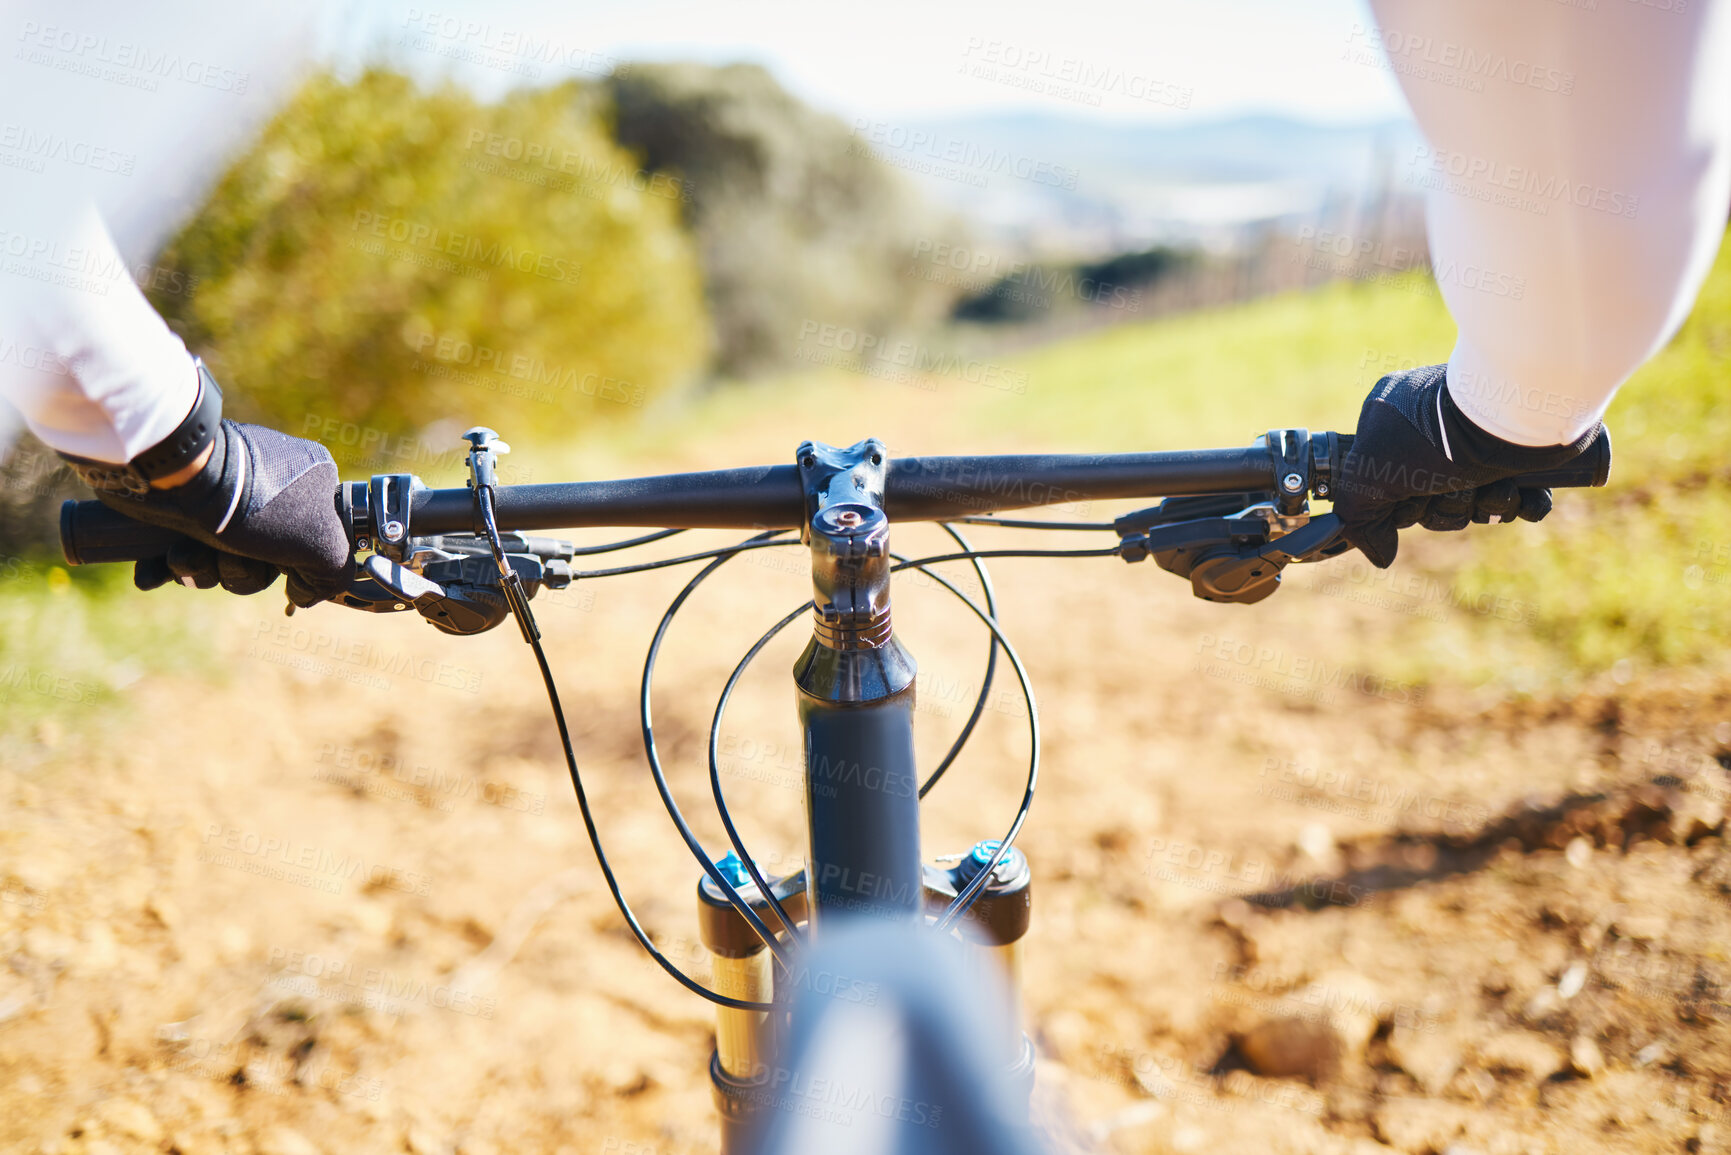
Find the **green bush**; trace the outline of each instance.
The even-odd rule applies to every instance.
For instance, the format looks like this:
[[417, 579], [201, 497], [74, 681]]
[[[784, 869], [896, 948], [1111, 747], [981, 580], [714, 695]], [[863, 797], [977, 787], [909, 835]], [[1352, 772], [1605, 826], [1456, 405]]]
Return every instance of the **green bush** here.
[[419, 443], [402, 437], [441, 424], [440, 452], [454, 429], [481, 422], [511, 433], [557, 434], [598, 419], [634, 414], [651, 398], [701, 371], [710, 341], [695, 256], [680, 223], [677, 187], [645, 178], [636, 160], [611, 142], [591, 91], [576, 84], [516, 92], [497, 104], [482, 104], [450, 86], [429, 92], [393, 72], [370, 71], [351, 84], [324, 75], [308, 83], [221, 181], [211, 199], [162, 255], [152, 300], [242, 402], [234, 408], [289, 431], [323, 436], [344, 463], [415, 467]]
[[677, 180], [701, 248], [708, 296], [716, 330], [718, 368], [742, 376], [787, 366], [799, 359], [799, 337], [806, 321], [883, 335], [938, 316], [948, 304], [948, 293], [906, 275], [918, 239], [930, 236], [933, 222], [914, 192], [841, 121], [801, 104], [758, 65], [636, 64], [609, 77], [617, 137], [625, 146], [641, 151], [647, 164]]

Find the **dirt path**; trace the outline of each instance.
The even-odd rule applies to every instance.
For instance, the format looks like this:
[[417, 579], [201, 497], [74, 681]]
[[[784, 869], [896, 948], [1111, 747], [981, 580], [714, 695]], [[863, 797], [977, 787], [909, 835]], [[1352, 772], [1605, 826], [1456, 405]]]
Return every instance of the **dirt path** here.
[[[1540, 1152], [1731, 1151], [1731, 909], [1722, 805], [1731, 794], [1731, 676], [1706, 672], [1590, 687], [1569, 701], [1490, 704], [1365, 676], [1364, 654], [1402, 635], [1403, 614], [1302, 585], [1254, 610], [1203, 605], [1151, 567], [1030, 561], [999, 566], [1006, 618], [1035, 676], [1049, 733], [1044, 786], [1023, 842], [1037, 877], [1025, 996], [1041, 1054], [1042, 1100], [1081, 1142], [1120, 1152]], [[620, 927], [585, 844], [529, 658], [512, 631], [455, 641], [414, 622], [319, 610], [284, 620], [271, 603], [213, 600], [207, 644], [228, 656], [220, 686], [145, 678], [125, 715], [8, 752], [0, 787], [0, 1151], [17, 1152], [691, 1152], [711, 1150], [707, 1009], [656, 972]], [[634, 703], [643, 646], [676, 575], [551, 594], [542, 611], [603, 830], [640, 914], [673, 955], [703, 973], [690, 906], [693, 868], [660, 812], [642, 767]], [[719, 681], [759, 629], [806, 595], [796, 553], [742, 561], [669, 641], [656, 717], [679, 795], [694, 815], [708, 812], [700, 750]], [[797, 859], [799, 784], [786, 672], [798, 642], [789, 638], [754, 670], [723, 735], [731, 797], [761, 858]], [[1025, 749], [1015, 699], [999, 697], [975, 749], [926, 808], [929, 850], [959, 850], [1010, 817]], [[897, 613], [922, 665], [922, 750], [938, 753], [967, 712], [984, 645], [931, 591], [909, 588]], [[1311, 1077], [1254, 1074], [1290, 1060]]]

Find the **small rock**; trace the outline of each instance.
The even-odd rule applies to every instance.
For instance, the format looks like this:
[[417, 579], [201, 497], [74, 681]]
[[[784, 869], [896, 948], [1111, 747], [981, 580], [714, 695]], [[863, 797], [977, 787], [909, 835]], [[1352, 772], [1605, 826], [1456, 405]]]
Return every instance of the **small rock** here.
[[1332, 1076], [1340, 1067], [1343, 1049], [1341, 1039], [1331, 1024], [1319, 1018], [1285, 1017], [1262, 1022], [1238, 1040], [1238, 1049], [1253, 1071], [1266, 1077], [1281, 1078], [1304, 1078], [1316, 1084]]
[[39, 961], [52, 964], [68, 960], [75, 956], [79, 949], [78, 943], [71, 937], [51, 930], [43, 926], [37, 926], [24, 931], [22, 943], [25, 953]]
[[1664, 1061], [1668, 1056], [1668, 1050], [1662, 1042], [1654, 1042], [1640, 1049], [1633, 1058], [1638, 1066], [1647, 1066]]
[[1510, 1030], [1494, 1035], [1479, 1046], [1478, 1053], [1486, 1066], [1524, 1073], [1536, 1081], [1543, 1081], [1561, 1069], [1564, 1063], [1562, 1054], [1543, 1037], [1531, 1031]]
[[1625, 914], [1617, 918], [1615, 926], [1620, 936], [1639, 941], [1655, 941], [1663, 939], [1669, 929], [1670, 921], [1668, 917], [1662, 914], [1647, 914], [1643, 915]]
[[235, 924], [227, 924], [220, 929], [218, 936], [218, 949], [221, 956], [225, 961], [237, 961], [245, 957], [252, 950], [252, 937], [245, 928]]
[[43, 848], [8, 864], [8, 870], [26, 887], [38, 893], [46, 894], [59, 888], [77, 873], [77, 866], [69, 856], [54, 850]]
[[359, 928], [366, 934], [383, 937], [390, 931], [394, 918], [389, 905], [372, 897], [356, 902], [350, 912]]
[[115, 969], [119, 959], [118, 943], [111, 928], [104, 922], [92, 922], [85, 927], [84, 942], [72, 960], [74, 973], [82, 977], [91, 977], [105, 974]]
[[34, 985], [24, 978], [8, 970], [0, 970], [0, 1024], [25, 1014], [37, 1007], [38, 1000]]
[[1384, 1001], [1380, 991], [1368, 978], [1354, 971], [1339, 970], [1326, 973], [1294, 996], [1301, 1004], [1323, 1010], [1341, 1040], [1343, 1058], [1361, 1059], [1371, 1037], [1377, 1032], [1382, 1012], [1392, 1013], [1392, 1004]]
[[1557, 993], [1561, 999], [1566, 1000], [1571, 999], [1583, 989], [1587, 975], [1588, 969], [1584, 963], [1577, 961], [1568, 968], [1560, 979], [1557, 985]]
[[177, 930], [182, 925], [182, 915], [179, 907], [169, 896], [158, 894], [153, 896], [146, 902], [145, 911], [162, 926], [171, 932]]
[[321, 1155], [320, 1149], [300, 1133], [287, 1127], [277, 1126], [268, 1129], [258, 1136], [256, 1143], [257, 1155]]
[[147, 1107], [135, 1099], [127, 1097], [106, 1100], [96, 1108], [96, 1116], [107, 1132], [153, 1145], [160, 1141], [164, 1132], [161, 1124]]
[[179, 1155], [226, 1155], [228, 1148], [221, 1138], [208, 1131], [178, 1131], [173, 1136], [172, 1149]]
[[1439, 1095], [1460, 1068], [1462, 1061], [1462, 1048], [1455, 1038], [1437, 1032], [1398, 1025], [1390, 1032], [1387, 1045], [1390, 1057], [1405, 1071], [1415, 1079], [1428, 1095]]
[[452, 1155], [452, 1146], [439, 1139], [432, 1131], [418, 1125], [409, 1127], [405, 1136], [405, 1144], [411, 1155]]
[[1249, 903], [1239, 898], [1230, 898], [1221, 902], [1215, 914], [1221, 923], [1236, 930], [1243, 930], [1253, 921], [1254, 913]]
[[1375, 1133], [1383, 1142], [1402, 1151], [1445, 1151], [1474, 1118], [1474, 1111], [1463, 1105], [1446, 1101], [1412, 1098], [1391, 1100], [1379, 1108], [1372, 1120]]
[[1537, 990], [1522, 1011], [1522, 1016], [1529, 1021], [1540, 1021], [1562, 1008], [1563, 999], [1556, 987], [1546, 985]]
[[1206, 1146], [1208, 1137], [1205, 1131], [1193, 1125], [1180, 1127], [1172, 1133], [1170, 1142], [1174, 1151], [1182, 1153], [1202, 1150]]
[[1578, 1035], [1572, 1040], [1570, 1047], [1570, 1062], [1572, 1070], [1577, 1074], [1587, 1078], [1594, 1078], [1603, 1073], [1607, 1067], [1600, 1048], [1590, 1036]]
[[1668, 834], [1671, 842], [1678, 844], [1686, 844], [1700, 837], [1717, 832], [1725, 823], [1725, 812], [1723, 804], [1717, 799], [1707, 794], [1691, 792], [1684, 795], [1671, 814]]
[[1591, 841], [1584, 837], [1578, 835], [1569, 842], [1565, 851], [1565, 859], [1570, 866], [1577, 869], [1584, 869], [1590, 862], [1594, 849]]
[[1315, 861], [1325, 861], [1335, 854], [1336, 844], [1331, 831], [1325, 824], [1318, 822], [1311, 822], [1302, 827], [1298, 840], [1298, 848]]

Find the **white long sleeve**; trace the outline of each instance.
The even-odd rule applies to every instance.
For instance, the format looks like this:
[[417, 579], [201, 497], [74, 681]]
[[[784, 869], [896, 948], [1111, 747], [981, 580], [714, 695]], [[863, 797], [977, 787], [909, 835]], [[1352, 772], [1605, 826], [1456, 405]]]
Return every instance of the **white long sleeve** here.
[[1383, 48], [1428, 141], [1409, 178], [1425, 189], [1433, 269], [1459, 332], [1447, 369], [1450, 396], [1473, 422], [1508, 441], [1535, 446], [1569, 443], [1597, 423], [1620, 383], [1668, 340], [1687, 315], [1718, 248], [1731, 204], [1731, 4], [1718, 0], [1601, 0], [1592, 8], [1545, 0], [1372, 0]]
[[123, 463], [168, 437], [191, 410], [197, 395], [197, 375], [189, 352], [146, 300], [90, 201], [47, 205], [13, 206], [0, 226], [0, 390], [23, 415], [33, 432], [52, 448], [97, 461]]
[[79, 456], [120, 464], [166, 438], [189, 412], [196, 396], [196, 374], [185, 346], [149, 305], [136, 282], [162, 279], [150, 261], [159, 244], [196, 209], [216, 176], [292, 85], [322, 11], [316, 3], [254, 12], [223, 0], [174, 0], [146, 5], [110, 0], [73, 4], [50, 0], [8, 0], [0, 5], [0, 38], [7, 58], [0, 70], [0, 394], [48, 446]]

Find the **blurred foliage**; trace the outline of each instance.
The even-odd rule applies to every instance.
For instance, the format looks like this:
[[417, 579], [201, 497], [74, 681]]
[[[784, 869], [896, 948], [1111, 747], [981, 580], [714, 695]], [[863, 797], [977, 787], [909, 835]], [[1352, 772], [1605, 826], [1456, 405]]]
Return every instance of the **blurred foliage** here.
[[58, 512], [63, 499], [90, 497], [90, 492], [65, 463], [32, 434], [21, 430], [10, 446], [0, 445], [0, 542], [5, 542], [5, 554], [59, 555]]
[[[133, 588], [131, 567], [117, 565], [68, 568], [11, 555], [0, 555], [0, 738], [12, 740], [28, 732], [52, 746], [69, 723], [84, 727], [93, 708], [113, 705], [117, 694], [145, 673], [169, 669], [205, 669], [210, 657], [205, 647], [184, 645], [196, 607], [185, 598], [140, 595]], [[28, 755], [28, 748], [13, 742], [13, 753]]]
[[1134, 313], [1139, 309], [1144, 293], [1162, 280], [1189, 267], [1197, 257], [1193, 251], [1158, 246], [1148, 250], [1124, 253], [1095, 262], [1049, 263], [1018, 263], [990, 285], [956, 303], [951, 315], [954, 320], [998, 324], [1022, 322], [1068, 309], [1111, 309]]
[[909, 254], [932, 227], [918, 198], [842, 121], [804, 106], [758, 65], [636, 64], [608, 78], [619, 142], [641, 153], [647, 165], [676, 179], [701, 250], [721, 372], [742, 376], [791, 364], [797, 357], [802, 323], [809, 321], [881, 335], [938, 314], [948, 293], [906, 276]]
[[709, 336], [695, 255], [680, 222], [677, 195], [646, 180], [636, 160], [609, 140], [597, 91], [577, 85], [515, 92], [498, 104], [482, 104], [452, 87], [426, 92], [401, 75], [372, 70], [351, 84], [326, 76], [311, 80], [224, 177], [206, 205], [161, 256], [165, 284], [197, 283], [190, 296], [158, 291], [152, 301], [244, 404], [233, 407], [296, 434], [322, 435], [344, 464], [413, 470], [421, 446], [390, 439], [442, 420], [446, 435], [476, 423], [555, 434], [603, 417], [626, 415], [701, 370]]

